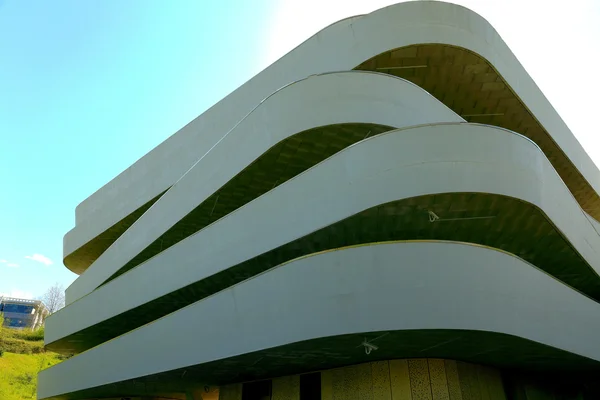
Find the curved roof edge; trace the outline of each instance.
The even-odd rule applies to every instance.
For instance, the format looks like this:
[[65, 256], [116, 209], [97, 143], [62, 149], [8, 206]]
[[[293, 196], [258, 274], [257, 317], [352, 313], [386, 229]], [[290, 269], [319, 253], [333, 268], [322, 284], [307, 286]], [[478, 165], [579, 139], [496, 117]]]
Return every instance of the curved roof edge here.
[[[515, 57], [490, 24], [477, 14], [463, 7], [446, 3], [420, 1], [393, 5], [364, 16], [350, 19], [331, 25], [312, 37], [236, 90], [149, 153], [78, 206], [76, 213], [78, 224], [88, 219], [107, 228], [171, 185], [234, 124], [257, 103], [279, 87], [312, 74], [335, 70], [351, 69], [365, 60], [386, 50], [418, 43], [444, 43], [469, 49], [487, 59], [501, 74], [544, 126], [551, 126], [550, 134], [597, 193], [600, 186], [600, 172]], [[174, 158], [181, 165], [159, 174], [152, 171]], [[389, 35], [390, 29], [396, 31], [396, 35]], [[117, 203], [122, 209], [112, 209]], [[201, 149], [195, 153], [189, 149]], [[119, 196], [120, 201], [115, 201], [115, 196]]]
[[[99, 269], [103, 263], [121, 267], [144, 248], [133, 249], [125, 243], [135, 242], [145, 246], [151, 243], [189, 212], [275, 145], [303, 131], [319, 127], [344, 123], [370, 123], [398, 128], [429, 123], [450, 122], [464, 122], [464, 120], [420, 87], [404, 79], [377, 72], [345, 71], [313, 75], [282, 87], [259, 103], [237, 123], [159, 199], [117, 239], [119, 252], [128, 254], [119, 254], [119, 261], [114, 259], [116, 248], [108, 247], [89, 268]], [[79, 225], [64, 236], [63, 245], [65, 265], [72, 270], [83, 271], [82, 279], [89, 265], [80, 266], [72, 254], [87, 244], [93, 245], [97, 226]], [[195, 188], [196, 195], [188, 198], [178, 193]], [[112, 245], [104, 239], [99, 239], [105, 246]], [[180, 196], [174, 205], [174, 196]]]

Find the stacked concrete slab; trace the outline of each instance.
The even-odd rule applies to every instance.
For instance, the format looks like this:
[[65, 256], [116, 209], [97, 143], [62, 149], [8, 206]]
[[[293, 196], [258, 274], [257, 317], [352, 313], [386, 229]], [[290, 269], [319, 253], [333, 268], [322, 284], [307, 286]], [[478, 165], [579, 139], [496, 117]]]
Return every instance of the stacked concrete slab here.
[[76, 356], [39, 374], [39, 399], [143, 398], [201, 399], [470, 399], [595, 398], [600, 352], [596, 336], [600, 328], [600, 234], [600, 176], [597, 168], [497, 33], [484, 19], [465, 8], [446, 3], [424, 1], [399, 4], [332, 24], [272, 65], [165, 141], [78, 206], [75, 226], [64, 238], [64, 263], [80, 276], [66, 292], [67, 306], [47, 319], [46, 347]]

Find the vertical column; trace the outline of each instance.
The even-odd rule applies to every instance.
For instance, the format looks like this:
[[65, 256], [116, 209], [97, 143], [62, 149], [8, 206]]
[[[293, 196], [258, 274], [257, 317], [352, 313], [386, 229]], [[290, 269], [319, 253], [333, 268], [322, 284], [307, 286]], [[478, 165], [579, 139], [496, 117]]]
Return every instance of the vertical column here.
[[392, 398], [394, 400], [412, 400], [408, 362], [407, 360], [391, 360], [389, 362], [391, 386]]
[[392, 400], [389, 361], [371, 362], [372, 385], [373, 395], [373, 400]]
[[448, 385], [445, 368], [444, 360], [440, 359], [429, 359], [428, 362], [432, 396], [433, 400], [450, 400]]
[[332, 370], [321, 371], [321, 400], [333, 400], [333, 377]]
[[40, 321], [40, 311], [39, 309], [35, 309], [35, 313], [33, 318], [32, 329], [32, 330], [36, 330]]
[[272, 393], [271, 400], [300, 400], [300, 379], [299, 375], [292, 375], [294, 376], [289, 376], [277, 378], [272, 380]]
[[214, 387], [210, 387], [208, 391], [202, 389], [188, 390], [186, 393], [186, 400], [219, 400], [220, 393], [218, 388]]
[[455, 360], [444, 360], [445, 367], [446, 379], [447, 381], [450, 400], [463, 400], [457, 364]]
[[460, 384], [462, 395], [463, 400], [479, 400], [481, 397], [479, 391], [479, 386], [477, 377], [476, 373], [476, 369], [474, 365], [462, 362], [457, 362], [458, 374], [459, 374]]
[[432, 400], [431, 386], [428, 363], [427, 359], [409, 359], [408, 361], [410, 380], [411, 392], [413, 400]]
[[219, 400], [242, 400], [242, 384], [240, 383], [235, 384], [227, 385], [220, 387], [219, 394]]
[[486, 375], [486, 371], [484, 367], [478, 365], [477, 367], [476, 365], [477, 376], [479, 387], [480, 396], [481, 400], [490, 400], [490, 397], [488, 387], [488, 380]]
[[506, 398], [504, 387], [501, 376], [499, 371], [493, 368], [485, 367], [481, 367], [484, 371], [483, 375], [485, 376], [486, 384], [490, 400], [505, 400]]

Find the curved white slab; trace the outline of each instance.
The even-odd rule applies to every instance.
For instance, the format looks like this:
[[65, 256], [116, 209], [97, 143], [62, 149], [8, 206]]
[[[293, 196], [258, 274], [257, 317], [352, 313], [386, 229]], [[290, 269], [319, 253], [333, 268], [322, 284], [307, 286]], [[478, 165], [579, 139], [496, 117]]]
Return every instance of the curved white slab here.
[[491, 63], [538, 120], [594, 189], [600, 193], [600, 173], [584, 150], [492, 26], [477, 14], [460, 6], [438, 2], [420, 1], [394, 5], [364, 16], [343, 20], [324, 29], [266, 69], [176, 133], [79, 205], [76, 211], [77, 231], [81, 225], [93, 232], [90, 237], [96, 236], [171, 186], [207, 151], [260, 101], [280, 87], [314, 74], [332, 71], [349, 70], [378, 54], [395, 48], [417, 44], [437, 43], [462, 47], [480, 55]]
[[353, 145], [242, 207], [52, 315], [47, 319], [46, 344], [59, 339], [212, 275], [372, 207], [397, 200], [436, 193], [469, 192], [491, 193], [520, 199], [541, 209], [597, 273], [600, 269], [600, 237], [545, 156], [535, 144], [522, 136], [503, 129], [482, 125], [460, 123], [416, 127], [388, 132]]
[[[242, 120], [207, 153], [89, 267], [67, 290], [67, 302], [71, 303], [100, 285], [149, 245], [231, 179], [276, 144], [298, 133], [312, 128], [343, 123], [372, 123], [398, 128], [423, 124], [445, 122], [463, 122], [461, 118], [423, 89], [403, 79], [378, 73], [351, 71], [313, 76], [285, 87], [267, 98]], [[83, 228], [72, 232], [65, 237], [64, 246], [79, 245], [95, 231], [82, 232]]]
[[492, 249], [458, 243], [408, 242], [348, 248], [298, 259], [234, 286], [41, 372], [38, 390], [39, 398], [56, 396], [88, 388], [199, 364], [302, 341], [345, 334], [385, 331], [438, 329], [487, 331], [511, 335], [600, 361], [597, 333], [600, 329], [600, 306], [518, 258]]

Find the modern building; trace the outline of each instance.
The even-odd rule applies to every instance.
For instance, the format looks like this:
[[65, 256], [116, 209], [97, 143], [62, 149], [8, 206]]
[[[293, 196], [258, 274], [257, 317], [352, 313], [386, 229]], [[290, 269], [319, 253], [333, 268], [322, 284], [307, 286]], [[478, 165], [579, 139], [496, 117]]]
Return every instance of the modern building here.
[[64, 265], [81, 276], [66, 290], [66, 307], [47, 318], [46, 348], [75, 356], [39, 374], [39, 399], [219, 399], [223, 400], [452, 399], [599, 399], [600, 361], [600, 172], [502, 39], [482, 17], [463, 7], [440, 2], [420, 1], [397, 4], [369, 14], [345, 19], [322, 30], [209, 109], [80, 204], [76, 210], [76, 225], [64, 238]]
[[0, 313], [4, 318], [3, 326], [16, 329], [21, 329], [30, 328], [34, 330], [42, 326], [45, 319], [50, 313], [42, 301], [7, 297], [0, 296]]

